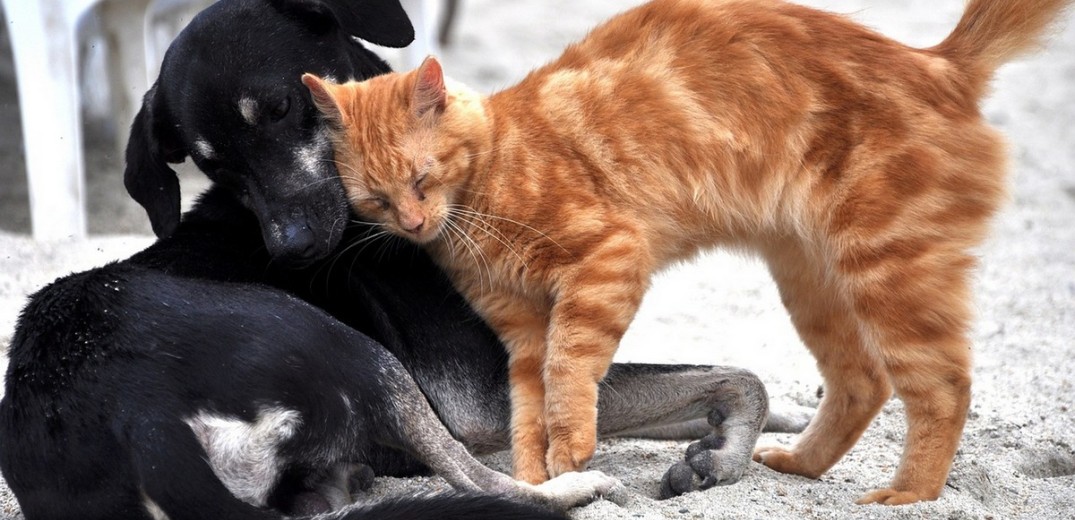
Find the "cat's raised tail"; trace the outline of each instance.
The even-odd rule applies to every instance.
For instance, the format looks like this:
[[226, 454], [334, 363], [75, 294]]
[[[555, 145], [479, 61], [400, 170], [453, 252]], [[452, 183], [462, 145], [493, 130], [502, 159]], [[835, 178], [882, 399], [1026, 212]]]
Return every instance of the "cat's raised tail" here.
[[1073, 0], [970, 0], [956, 28], [944, 41], [932, 49], [956, 65], [965, 74], [974, 96], [980, 97], [996, 69], [1005, 63], [1019, 56], [1036, 50], [1041, 47], [1048, 32], [1063, 15], [1064, 11], [1072, 5]]

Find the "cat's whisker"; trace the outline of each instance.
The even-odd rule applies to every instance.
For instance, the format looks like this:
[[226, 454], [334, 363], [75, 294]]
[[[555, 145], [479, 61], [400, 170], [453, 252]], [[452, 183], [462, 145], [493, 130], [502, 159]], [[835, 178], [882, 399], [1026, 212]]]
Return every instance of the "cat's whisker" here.
[[[332, 270], [330, 265], [330, 260], [326, 259], [324, 262], [320, 262], [320, 266], [318, 268], [310, 277], [308, 288], [312, 291], [314, 282], [317, 276], [322, 272], [327, 270], [326, 275], [326, 289]], [[338, 217], [330, 226], [330, 234], [334, 232], [336, 227], [340, 225], [344, 226], [344, 232], [346, 229], [348, 219], [344, 217]], [[332, 255], [331, 261], [335, 261], [343, 252], [342, 250]]]
[[491, 218], [508, 222], [530, 230], [548, 240], [565, 252], [569, 251], [545, 233], [531, 226], [513, 219], [492, 214], [484, 213], [479, 212], [470, 207], [458, 204], [454, 205], [460, 214], [472, 215], [479, 218]]
[[[343, 162], [338, 160], [332, 159], [331, 162], [336, 166], [338, 170], [342, 167], [346, 169], [347, 171], [361, 177], [361, 173], [352, 165], [346, 162]], [[327, 159], [326, 162], [330, 162]]]
[[529, 266], [527, 261], [513, 246], [509, 244], [507, 237], [498, 229], [494, 226], [477, 216], [467, 215], [460, 212], [459, 217], [479, 230], [482, 231], [500, 243], [514, 255], [518, 258], [523, 267], [528, 270]]
[[[454, 224], [446, 223], [446, 229], [449, 233], [444, 236], [444, 240], [450, 244], [452, 244], [458, 240], [471, 257], [474, 264], [477, 267], [476, 272], [479, 284], [479, 292], [484, 293], [484, 281], [478, 260], [472, 248], [465, 240], [466, 237], [457, 229]], [[451, 237], [457, 237], [454, 241]], [[454, 245], [450, 245], [450, 248], [454, 248]]]
[[348, 250], [359, 246], [359, 249], [353, 253], [352, 261], [348, 267], [347, 272], [354, 272], [354, 265], [365, 249], [374, 243], [379, 242], [382, 244], [386, 241], [379, 240], [387, 236], [390, 240], [393, 237], [392, 233], [387, 230], [380, 230], [357, 241], [348, 246]]
[[339, 176], [328, 176], [328, 177], [312, 181], [298, 188], [301, 190], [305, 190], [318, 185], [322, 183], [331, 181], [338, 180]]
[[[339, 259], [345, 254], [357, 247], [361, 246], [361, 248], [354, 252], [356, 259], [369, 244], [391, 233], [387, 230], [382, 228], [368, 235], [357, 238], [338, 252], [330, 263], [328, 269], [328, 274], [330, 275]], [[351, 263], [353, 267], [354, 259]]]
[[484, 283], [485, 278], [482, 274], [481, 269], [484, 264], [486, 273], [490, 279], [490, 289], [492, 286], [492, 271], [488, 259], [476, 241], [465, 232], [456, 222], [452, 221], [449, 225], [463, 241], [463, 245], [467, 248], [477, 268], [480, 289], [484, 292]]
[[385, 224], [379, 222], [367, 221], [359, 220], [354, 218], [350, 218], [349, 223], [367, 225], [377, 227], [381, 227]]
[[349, 180], [359, 185], [366, 185], [365, 176], [352, 165], [346, 162], [342, 162], [337, 160], [331, 160], [336, 165], [338, 174], [341, 179]]
[[498, 146], [490, 148], [489, 150], [467, 154], [464, 157], [467, 159], [471, 159], [486, 155], [494, 154], [500, 151], [503, 147], [498, 145]]
[[394, 236], [390, 231], [384, 230], [376, 233], [365, 238], [357, 243], [363, 245], [362, 249], [357, 252], [360, 253], [367, 247], [378, 241], [380, 239], [386, 237], [390, 238]]
[[[445, 219], [445, 228], [453, 232], [460, 240], [462, 244], [468, 251], [474, 262], [478, 276], [480, 292], [484, 292], [484, 278], [481, 271], [482, 264], [484, 263], [486, 271], [490, 277], [490, 287], [492, 287], [492, 273], [488, 260], [476, 242], [470, 237], [465, 232], [452, 217], [454, 213], [449, 207], [449, 218]], [[479, 256], [481, 260], [479, 263]]]

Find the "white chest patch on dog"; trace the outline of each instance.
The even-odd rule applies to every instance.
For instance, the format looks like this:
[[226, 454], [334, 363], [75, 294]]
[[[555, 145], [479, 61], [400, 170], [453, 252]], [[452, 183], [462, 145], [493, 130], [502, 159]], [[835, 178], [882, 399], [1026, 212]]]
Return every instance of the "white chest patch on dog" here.
[[206, 412], [201, 412], [186, 420], [208, 456], [208, 460], [214, 471], [230, 492], [238, 498], [255, 506], [264, 506], [269, 493], [278, 481], [282, 467], [277, 457], [279, 446], [294, 435], [302, 423], [298, 411], [272, 407], [262, 409], [254, 422], [248, 422], [232, 417], [224, 417]]
[[252, 126], [256, 125], [257, 121], [257, 103], [254, 99], [247, 97], [241, 97], [237, 104], [239, 112], [246, 123]]
[[200, 136], [195, 139], [194, 143], [195, 152], [205, 159], [214, 159], [216, 154], [215, 150], [210, 143]]

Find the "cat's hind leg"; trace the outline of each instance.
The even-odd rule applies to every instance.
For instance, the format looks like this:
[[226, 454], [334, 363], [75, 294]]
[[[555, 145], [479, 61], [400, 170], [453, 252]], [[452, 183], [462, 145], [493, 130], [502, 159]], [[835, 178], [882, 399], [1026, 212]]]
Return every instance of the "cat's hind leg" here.
[[896, 505], [939, 498], [961, 438], [971, 398], [971, 346], [967, 334], [970, 317], [968, 272], [975, 261], [968, 255], [934, 244], [923, 248], [913, 258], [889, 257], [879, 269], [871, 269], [868, 283], [860, 284], [855, 292], [855, 310], [876, 345], [874, 349], [882, 358], [887, 375], [905, 406], [907, 425], [903, 456], [890, 487], [872, 491], [857, 502]]
[[771, 273], [779, 288], [782, 300], [801, 339], [816, 359], [818, 368], [824, 380], [825, 391], [817, 414], [791, 448], [758, 447], [753, 455], [756, 460], [777, 471], [817, 478], [837, 462], [857, 441], [892, 393], [882, 359], [867, 347], [845, 296], [828, 277], [824, 269], [792, 239], [771, 246], [765, 253]]

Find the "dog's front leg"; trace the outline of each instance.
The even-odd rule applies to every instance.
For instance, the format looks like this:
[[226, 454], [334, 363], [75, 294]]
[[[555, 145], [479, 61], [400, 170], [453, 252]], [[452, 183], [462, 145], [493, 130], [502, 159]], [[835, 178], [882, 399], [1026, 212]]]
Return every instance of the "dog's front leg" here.
[[[750, 461], [754, 445], [769, 417], [768, 397], [763, 384], [752, 372], [737, 368], [713, 366], [683, 366], [628, 364], [613, 366], [602, 384], [599, 407], [599, 425], [603, 436], [635, 436], [653, 438], [701, 438], [689, 446], [685, 457], [670, 468], [662, 482], [662, 496], [666, 497], [701, 488], [733, 483], [739, 480]], [[781, 426], [796, 426], [791, 419], [780, 417]]]

